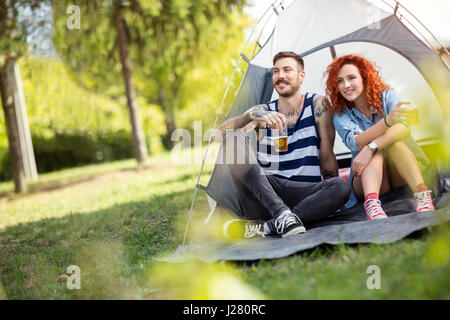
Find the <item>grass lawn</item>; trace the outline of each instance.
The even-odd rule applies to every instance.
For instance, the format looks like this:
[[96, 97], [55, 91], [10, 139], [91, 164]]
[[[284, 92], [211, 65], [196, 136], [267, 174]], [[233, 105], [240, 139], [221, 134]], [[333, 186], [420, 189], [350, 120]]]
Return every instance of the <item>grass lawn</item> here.
[[[11, 183], [0, 183], [0, 298], [13, 299], [232, 299], [258, 298], [275, 299], [450, 299], [450, 242], [449, 223], [417, 234], [410, 238], [390, 245], [325, 246], [278, 260], [266, 260], [250, 263], [227, 263], [205, 264], [198, 262], [178, 264], [157, 263], [151, 258], [172, 252], [183, 241], [184, 229], [200, 165], [175, 164], [170, 152], [149, 158], [147, 166], [138, 170], [133, 160], [77, 168], [41, 175], [39, 182], [31, 184], [29, 194], [16, 196], [11, 193], [13, 187]], [[70, 290], [65, 282], [56, 281], [63, 274], [71, 275], [66, 269], [71, 265], [79, 266], [81, 274], [81, 289]], [[366, 269], [371, 265], [379, 266], [381, 274], [380, 289], [367, 289], [368, 274]], [[205, 217], [209, 209], [203, 190], [199, 192], [194, 212], [195, 217]], [[202, 230], [198, 234], [214, 234], [214, 227], [209, 231], [194, 218], [192, 230]], [[210, 160], [205, 169], [206, 173], [200, 182], [205, 185], [213, 167]], [[178, 155], [175, 159], [188, 159], [190, 149]]]

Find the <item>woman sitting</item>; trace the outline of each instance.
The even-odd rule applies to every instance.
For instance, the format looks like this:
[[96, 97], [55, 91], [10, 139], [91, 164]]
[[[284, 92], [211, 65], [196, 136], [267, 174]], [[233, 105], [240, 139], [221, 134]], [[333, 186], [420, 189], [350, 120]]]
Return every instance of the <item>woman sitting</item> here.
[[381, 78], [373, 63], [362, 57], [355, 55], [347, 55], [335, 59], [328, 67], [325, 73], [328, 77], [326, 83], [326, 91], [331, 101], [334, 112], [334, 125], [346, 146], [352, 151], [352, 163], [349, 181], [354, 192], [347, 206], [348, 208], [356, 203], [355, 195], [360, 200], [364, 199], [364, 207], [368, 220], [387, 218], [378, 197], [392, 189], [408, 184], [414, 194], [417, 212], [432, 211], [434, 208], [430, 191], [424, 182], [420, 166], [416, 158], [426, 163], [426, 157], [411, 137], [409, 126], [405, 120], [412, 114], [402, 106], [410, 103], [405, 101], [399, 101], [398, 97]]

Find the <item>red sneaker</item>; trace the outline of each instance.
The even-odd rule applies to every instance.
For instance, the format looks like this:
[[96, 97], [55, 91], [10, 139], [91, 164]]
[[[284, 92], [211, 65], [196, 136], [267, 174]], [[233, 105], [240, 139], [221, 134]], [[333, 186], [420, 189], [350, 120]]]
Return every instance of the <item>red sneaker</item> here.
[[377, 199], [367, 199], [364, 203], [364, 207], [366, 215], [368, 219], [368, 220], [383, 219], [388, 217], [384, 211], [381, 206], [381, 201]]
[[432, 190], [425, 190], [427, 191], [418, 192], [414, 193], [414, 198], [416, 202], [416, 212], [420, 212], [435, 211], [435, 207], [434, 207], [431, 195]]

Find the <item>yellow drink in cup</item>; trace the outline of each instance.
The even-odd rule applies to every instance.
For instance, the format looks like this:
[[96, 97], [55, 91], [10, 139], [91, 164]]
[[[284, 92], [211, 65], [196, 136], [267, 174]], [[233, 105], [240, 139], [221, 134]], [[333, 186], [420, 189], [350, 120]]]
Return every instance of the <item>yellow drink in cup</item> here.
[[420, 122], [419, 117], [418, 110], [417, 106], [413, 104], [408, 104], [410, 105], [404, 105], [402, 108], [407, 111], [408, 111], [408, 113], [406, 117], [406, 122], [407, 120], [408, 125], [412, 125], [419, 124]]
[[280, 138], [276, 138], [274, 142], [275, 146], [275, 151], [278, 152], [284, 152], [288, 151], [288, 146], [287, 137], [278, 137]]
[[287, 125], [283, 127], [283, 131], [279, 133], [279, 136], [275, 137], [274, 136], [274, 141], [275, 151], [278, 152], [287, 152], [288, 150], [288, 148]]

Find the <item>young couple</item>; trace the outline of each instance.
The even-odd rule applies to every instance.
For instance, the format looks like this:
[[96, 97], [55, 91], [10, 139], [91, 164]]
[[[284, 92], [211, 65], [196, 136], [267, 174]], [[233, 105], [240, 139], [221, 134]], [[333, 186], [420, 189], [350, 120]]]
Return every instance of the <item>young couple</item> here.
[[[273, 58], [273, 85], [280, 98], [265, 105], [256, 105], [239, 116], [226, 120], [219, 128], [224, 135], [224, 154], [246, 149], [244, 163], [233, 162], [228, 165], [245, 213], [246, 223], [238, 219], [231, 220], [224, 225], [225, 236], [233, 237], [232, 232], [236, 225], [244, 227], [245, 237], [275, 235], [284, 237], [305, 232], [305, 225], [327, 218], [345, 205], [350, 198], [347, 208], [356, 203], [355, 194], [358, 199], [364, 199], [364, 206], [368, 220], [387, 217], [377, 196], [407, 183], [414, 192], [418, 211], [434, 210], [430, 193], [424, 183], [418, 162], [405, 142], [410, 132], [404, 120], [409, 114], [401, 107], [408, 102], [399, 102], [397, 96], [382, 80], [372, 63], [359, 56], [349, 55], [335, 59], [328, 67], [325, 74], [328, 75], [326, 92], [332, 103], [325, 97], [310, 93], [302, 94], [301, 88], [305, 75], [303, 58], [292, 52], [280, 52]], [[333, 150], [335, 134], [335, 127], [345, 144], [352, 152], [352, 165], [349, 182], [338, 176], [338, 166]], [[287, 125], [288, 151], [275, 152], [273, 137]], [[256, 137], [255, 130], [266, 129], [264, 137]], [[252, 149], [251, 145], [256, 145], [256, 150]]]

